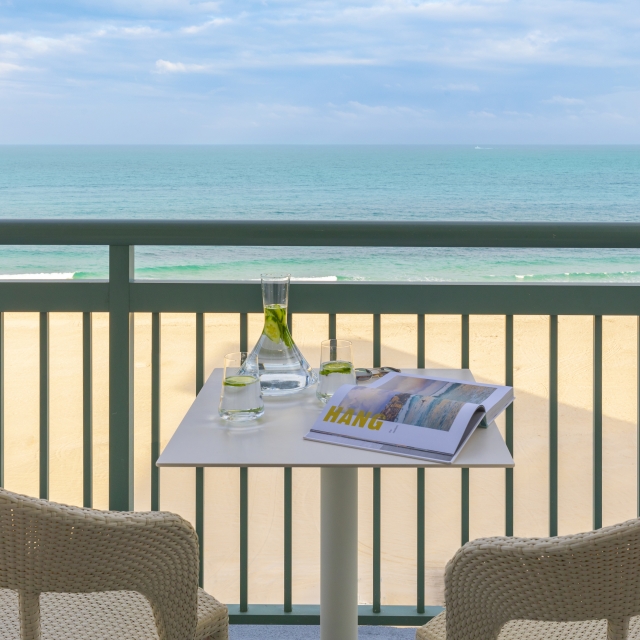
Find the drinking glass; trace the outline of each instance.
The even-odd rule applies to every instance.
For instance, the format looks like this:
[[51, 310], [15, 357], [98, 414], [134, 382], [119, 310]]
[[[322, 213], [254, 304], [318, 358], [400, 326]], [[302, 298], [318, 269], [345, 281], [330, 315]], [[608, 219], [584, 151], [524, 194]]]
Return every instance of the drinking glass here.
[[231, 421], [238, 422], [252, 420], [264, 415], [264, 406], [258, 374], [258, 368], [257, 361], [249, 367], [244, 366], [249, 355], [245, 352], [238, 352], [225, 355], [222, 387], [219, 408], [219, 413], [222, 418]]
[[320, 372], [316, 395], [319, 400], [324, 403], [330, 398], [341, 385], [348, 384], [356, 384], [356, 376], [353, 364], [352, 349], [352, 343], [347, 340], [330, 339], [321, 342], [321, 353]]

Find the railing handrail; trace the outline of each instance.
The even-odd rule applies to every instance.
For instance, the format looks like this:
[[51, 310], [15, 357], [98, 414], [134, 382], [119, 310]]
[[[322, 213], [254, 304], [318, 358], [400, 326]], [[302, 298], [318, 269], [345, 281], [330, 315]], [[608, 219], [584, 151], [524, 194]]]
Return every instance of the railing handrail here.
[[293, 246], [430, 247], [545, 248], [640, 248], [640, 223], [594, 222], [508, 222], [434, 221], [424, 222], [402, 221], [356, 221], [334, 220], [325, 221], [205, 220], [132, 220], [0, 219], [0, 245], [130, 245]]

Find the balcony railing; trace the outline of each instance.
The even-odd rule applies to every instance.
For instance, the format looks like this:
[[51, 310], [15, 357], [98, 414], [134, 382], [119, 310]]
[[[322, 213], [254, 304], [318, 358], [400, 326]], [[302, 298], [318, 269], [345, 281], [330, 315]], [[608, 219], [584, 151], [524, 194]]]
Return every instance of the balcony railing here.
[[[4, 245], [109, 245], [109, 279], [105, 281], [0, 281], [0, 312], [40, 312], [39, 461], [39, 497], [49, 497], [49, 312], [83, 312], [83, 503], [92, 507], [92, 312], [109, 312], [109, 508], [117, 510], [133, 509], [133, 313], [152, 313], [151, 406], [151, 507], [160, 507], [160, 470], [154, 465], [160, 451], [160, 313], [196, 314], [196, 392], [204, 383], [204, 313], [238, 313], [240, 318], [240, 350], [248, 349], [248, 314], [262, 311], [260, 284], [251, 282], [138, 281], [134, 280], [134, 249], [135, 245], [453, 247], [640, 248], [640, 224], [458, 223], [365, 222], [91, 221], [0, 221], [0, 243]], [[640, 312], [640, 287], [634, 284], [516, 284], [321, 282], [293, 284], [289, 314], [328, 314], [329, 337], [336, 337], [336, 314], [367, 314], [373, 317], [373, 366], [381, 365], [381, 314], [414, 314], [417, 326], [416, 367], [425, 366], [425, 314], [457, 314], [462, 317], [460, 367], [469, 367], [469, 316], [477, 313], [505, 316], [505, 384], [514, 384], [514, 315], [549, 315], [549, 536], [558, 534], [558, 315], [593, 315], [593, 528], [603, 526], [603, 492], [602, 315], [638, 316]], [[284, 574], [282, 606], [249, 604], [248, 507], [249, 468], [240, 469], [240, 603], [230, 606], [232, 623], [271, 624], [317, 624], [320, 607], [292, 603], [293, 536], [292, 469], [284, 469]], [[440, 610], [425, 604], [425, 472], [417, 468], [416, 600], [404, 606], [381, 606], [381, 470], [373, 469], [373, 605], [360, 607], [361, 624], [422, 624]], [[0, 314], [0, 483], [4, 468], [4, 316]], [[514, 474], [518, 474], [517, 468], [505, 470], [505, 535], [514, 535]], [[460, 543], [469, 540], [470, 470], [462, 469]], [[196, 469], [196, 530], [203, 541], [205, 502], [203, 469]], [[513, 407], [506, 412], [505, 434], [508, 447], [513, 454], [514, 434]], [[640, 483], [632, 488], [640, 498]]]

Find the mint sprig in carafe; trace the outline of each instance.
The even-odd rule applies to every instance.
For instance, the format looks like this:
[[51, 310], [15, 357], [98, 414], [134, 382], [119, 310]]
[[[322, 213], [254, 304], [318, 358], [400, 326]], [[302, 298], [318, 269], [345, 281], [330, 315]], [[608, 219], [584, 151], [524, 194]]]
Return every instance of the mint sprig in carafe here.
[[270, 396], [284, 395], [298, 392], [315, 383], [317, 379], [310, 366], [296, 345], [287, 325], [287, 310], [290, 279], [289, 275], [279, 276], [263, 275], [261, 279], [264, 311], [264, 325], [262, 333], [246, 362], [250, 363], [259, 362], [258, 374], [263, 395]]

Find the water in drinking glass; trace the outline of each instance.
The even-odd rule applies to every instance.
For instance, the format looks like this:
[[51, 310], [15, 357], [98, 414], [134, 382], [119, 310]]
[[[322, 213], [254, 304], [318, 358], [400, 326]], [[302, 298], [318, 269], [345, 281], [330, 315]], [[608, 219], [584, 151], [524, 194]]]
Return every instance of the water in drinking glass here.
[[247, 353], [235, 353], [225, 356], [225, 364], [220, 401], [219, 408], [219, 414], [224, 419], [237, 422], [250, 420], [260, 417], [264, 412], [264, 406], [259, 379], [257, 375], [252, 375], [240, 372], [241, 367], [246, 362]]
[[324, 403], [331, 397], [339, 387], [345, 384], [356, 384], [355, 370], [353, 364], [351, 342], [346, 340], [329, 339], [321, 342], [321, 353], [320, 372], [316, 394], [317, 398]]

